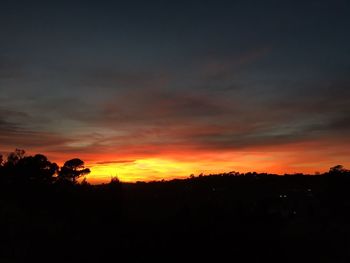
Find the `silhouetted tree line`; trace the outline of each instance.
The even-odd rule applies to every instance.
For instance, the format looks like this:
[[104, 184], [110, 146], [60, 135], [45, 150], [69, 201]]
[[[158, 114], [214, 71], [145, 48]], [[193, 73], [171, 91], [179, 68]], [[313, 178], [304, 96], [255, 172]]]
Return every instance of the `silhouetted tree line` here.
[[[41, 154], [37, 154], [33, 156], [26, 156], [24, 150], [18, 149], [14, 149], [16, 150], [8, 154], [6, 159], [0, 154], [0, 177], [3, 182], [14, 183], [21, 183], [26, 182], [46, 184], [65, 183], [76, 184], [79, 178], [90, 173], [90, 169], [85, 167], [84, 161], [78, 158], [76, 158], [66, 161], [62, 167], [60, 167], [55, 163], [49, 161], [47, 157]], [[232, 171], [227, 173], [203, 175], [202, 173], [197, 176], [191, 174], [188, 179], [200, 179], [204, 177], [209, 177], [216, 176], [214, 177], [237, 176], [250, 177], [273, 176], [278, 176], [273, 174], [251, 172], [243, 173]], [[323, 174], [319, 174], [317, 175], [336, 176], [350, 176], [350, 170], [345, 169], [342, 165], [335, 165], [337, 166], [331, 167], [329, 171]], [[120, 184], [119, 179], [113, 178], [110, 184]], [[304, 176], [304, 174], [295, 174], [292, 176]], [[83, 183], [87, 183], [85, 179]]]
[[3, 182], [12, 183], [38, 183], [42, 184], [65, 183], [77, 184], [77, 178], [79, 178], [90, 173], [90, 169], [84, 167], [84, 162], [80, 159], [76, 158], [66, 161], [62, 167], [60, 167], [55, 163], [50, 162], [47, 157], [41, 154], [37, 154], [33, 156], [25, 156], [25, 150], [17, 149], [9, 154], [5, 160], [1, 154], [0, 157], [0, 177]]

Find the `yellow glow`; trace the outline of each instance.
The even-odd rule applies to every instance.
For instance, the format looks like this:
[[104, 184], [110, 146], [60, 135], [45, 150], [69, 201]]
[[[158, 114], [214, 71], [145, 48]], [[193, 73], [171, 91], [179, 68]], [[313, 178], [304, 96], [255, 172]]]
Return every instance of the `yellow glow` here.
[[89, 181], [94, 182], [104, 182], [108, 181], [113, 177], [117, 176], [121, 180], [125, 182], [146, 181], [165, 179], [177, 178], [182, 177], [188, 177], [191, 173], [191, 171], [195, 170], [195, 166], [191, 163], [185, 162], [180, 162], [166, 159], [154, 158], [145, 159], [135, 160], [134, 162], [117, 164], [110, 164], [96, 165], [91, 167], [92, 173], [88, 176]]
[[258, 171], [263, 171], [261, 163], [262, 164], [266, 165], [268, 158], [259, 154], [255, 154], [245, 155], [247, 154], [233, 155], [222, 154], [214, 156], [205, 156], [197, 157], [196, 160], [191, 159], [185, 160], [180, 160], [160, 158], [148, 158], [136, 160], [132, 162], [121, 163], [103, 164], [95, 165], [91, 167], [92, 173], [88, 176], [89, 181], [93, 183], [108, 182], [113, 177], [117, 176], [120, 180], [125, 182], [146, 181], [179, 178], [186, 178], [193, 174], [197, 175], [201, 173], [207, 174], [212, 173], [219, 173], [233, 171], [233, 170], [242, 172], [251, 171], [253, 162], [255, 168], [258, 168]]

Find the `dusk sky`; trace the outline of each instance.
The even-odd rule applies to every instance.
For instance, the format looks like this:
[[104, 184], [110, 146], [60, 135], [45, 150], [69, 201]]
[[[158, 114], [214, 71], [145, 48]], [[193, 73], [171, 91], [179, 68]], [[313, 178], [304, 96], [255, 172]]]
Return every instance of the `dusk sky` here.
[[88, 180], [102, 182], [116, 175], [123, 181], [163, 179], [187, 177], [191, 174], [237, 171], [241, 172], [306, 173], [323, 172], [338, 163], [350, 168], [350, 2], [345, 0], [321, 1], [198, 1], [12, 1], [1, 0], [0, 5], [0, 150], [4, 155], [16, 148], [25, 149], [28, 154], [42, 153], [59, 164], [71, 158], [80, 157], [92, 171]]

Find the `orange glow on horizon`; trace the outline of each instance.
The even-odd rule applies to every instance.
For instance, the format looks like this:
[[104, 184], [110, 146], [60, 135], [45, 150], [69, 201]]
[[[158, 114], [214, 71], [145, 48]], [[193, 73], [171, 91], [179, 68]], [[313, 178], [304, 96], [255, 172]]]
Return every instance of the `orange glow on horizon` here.
[[[85, 177], [91, 184], [108, 183], [113, 177], [117, 177], [124, 182], [163, 180], [168, 180], [176, 178], [187, 178], [191, 175], [224, 173], [234, 171], [242, 173], [249, 172], [284, 174], [304, 173], [309, 174], [322, 173], [328, 171], [330, 167], [340, 164], [350, 169], [350, 141], [338, 140], [334, 138], [326, 140], [312, 140], [281, 145], [268, 145], [249, 147], [240, 150], [195, 148], [187, 147], [180, 147], [156, 148], [151, 145], [138, 145], [139, 152], [120, 148], [116, 151], [107, 147], [104, 151], [95, 151], [91, 149], [87, 151], [46, 152], [44, 148], [38, 148], [26, 153], [32, 155], [42, 153], [48, 157], [50, 161], [55, 162], [61, 167], [67, 159], [80, 158], [85, 162], [85, 166], [91, 169], [91, 173]], [[2, 152], [11, 152], [12, 148]]]
[[168, 180], [178, 178], [187, 178], [192, 174], [196, 175], [201, 174], [213, 174], [234, 171], [243, 173], [250, 172], [283, 174], [287, 173], [292, 174], [296, 173], [315, 174], [315, 172], [326, 172], [330, 167], [340, 163], [346, 166], [350, 166], [348, 160], [344, 157], [325, 158], [320, 155], [304, 152], [237, 152], [233, 153], [204, 154], [197, 156], [185, 156], [182, 158], [172, 158], [168, 156], [160, 157], [141, 158], [133, 161], [123, 163], [97, 164], [89, 166], [93, 172], [86, 178], [92, 183], [107, 183], [114, 177], [118, 177], [121, 181], [126, 182], [161, 180], [163, 179]]

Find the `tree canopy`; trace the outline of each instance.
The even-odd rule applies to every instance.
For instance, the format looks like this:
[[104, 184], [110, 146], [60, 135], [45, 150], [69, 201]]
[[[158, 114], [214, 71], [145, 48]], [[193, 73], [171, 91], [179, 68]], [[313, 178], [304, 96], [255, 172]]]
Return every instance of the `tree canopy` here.
[[76, 183], [78, 178], [82, 176], [90, 173], [90, 169], [89, 168], [85, 168], [84, 163], [81, 159], [77, 158], [75, 158], [65, 162], [63, 166], [60, 170], [58, 178], [60, 179], [58, 180], [70, 181], [68, 182]]
[[51, 184], [59, 181], [63, 181], [75, 184], [78, 178], [91, 172], [90, 169], [84, 167], [84, 162], [80, 159], [76, 158], [66, 161], [62, 167], [59, 167], [56, 163], [50, 162], [46, 156], [42, 154], [37, 154], [33, 156], [26, 156], [24, 150], [16, 149], [16, 150], [8, 154], [6, 160], [0, 154], [0, 172], [1, 180], [11, 183], [40, 183]]

